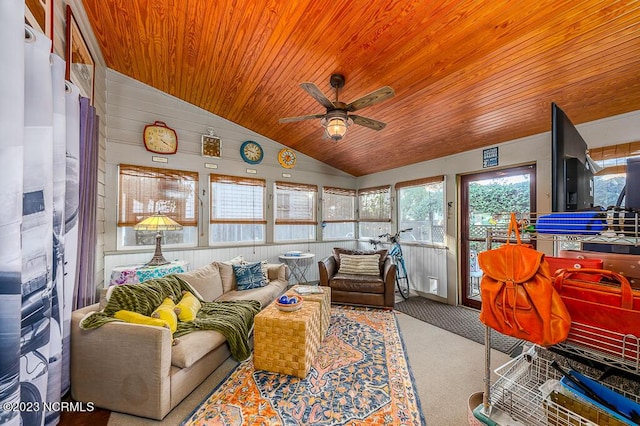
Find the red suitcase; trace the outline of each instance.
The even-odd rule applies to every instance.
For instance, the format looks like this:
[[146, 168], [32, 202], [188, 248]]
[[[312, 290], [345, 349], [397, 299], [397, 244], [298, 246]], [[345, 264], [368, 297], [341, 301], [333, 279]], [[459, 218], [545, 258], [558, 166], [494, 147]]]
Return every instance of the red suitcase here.
[[610, 253], [589, 251], [571, 250], [563, 250], [559, 252], [560, 257], [582, 259], [602, 259], [604, 263], [602, 269], [606, 269], [624, 276], [629, 282], [633, 288], [640, 289], [640, 255], [617, 253]]

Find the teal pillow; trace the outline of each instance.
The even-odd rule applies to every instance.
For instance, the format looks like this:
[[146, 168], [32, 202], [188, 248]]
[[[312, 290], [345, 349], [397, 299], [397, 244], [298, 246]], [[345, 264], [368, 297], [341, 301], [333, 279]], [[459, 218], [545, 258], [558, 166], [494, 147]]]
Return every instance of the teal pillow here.
[[232, 265], [237, 284], [237, 288], [239, 291], [257, 288], [267, 285], [267, 283], [262, 272], [261, 262], [259, 262], [240, 265]]

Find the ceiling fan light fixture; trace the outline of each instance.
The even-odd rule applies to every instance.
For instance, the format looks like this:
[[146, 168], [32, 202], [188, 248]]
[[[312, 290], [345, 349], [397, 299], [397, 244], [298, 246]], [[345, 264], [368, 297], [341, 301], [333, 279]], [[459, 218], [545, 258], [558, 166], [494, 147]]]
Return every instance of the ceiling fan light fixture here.
[[326, 133], [328, 137], [335, 141], [341, 140], [345, 135], [349, 126], [354, 122], [342, 111], [337, 111], [333, 113], [328, 113], [326, 117], [321, 120], [321, 123], [324, 128]]

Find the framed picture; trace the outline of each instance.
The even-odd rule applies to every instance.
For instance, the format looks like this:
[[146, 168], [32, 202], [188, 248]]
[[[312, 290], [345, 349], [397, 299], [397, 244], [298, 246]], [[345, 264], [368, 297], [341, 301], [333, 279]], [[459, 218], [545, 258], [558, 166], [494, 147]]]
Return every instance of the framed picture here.
[[[34, 28], [39, 30], [45, 34], [49, 39], [53, 40], [53, 0], [25, 0], [25, 22]], [[53, 44], [52, 46], [52, 53], [53, 51]]]
[[66, 79], [72, 82], [79, 88], [81, 95], [90, 99], [91, 106], [93, 104], [95, 69], [95, 64], [84, 38], [79, 28], [72, 11], [68, 4], [66, 10], [67, 31], [66, 36], [67, 45], [66, 54]]
[[202, 157], [218, 158], [218, 160], [221, 156], [221, 139], [215, 136], [207, 135], [203, 135], [201, 140], [202, 144]]

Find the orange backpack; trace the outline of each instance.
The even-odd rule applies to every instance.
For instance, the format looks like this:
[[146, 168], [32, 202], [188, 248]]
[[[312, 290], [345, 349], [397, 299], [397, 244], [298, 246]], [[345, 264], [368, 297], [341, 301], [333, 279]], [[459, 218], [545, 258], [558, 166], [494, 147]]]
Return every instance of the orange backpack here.
[[[515, 214], [511, 213], [507, 242], [501, 247], [483, 252], [478, 255], [479, 265], [483, 272], [480, 286], [482, 302], [480, 320], [486, 325], [504, 334], [518, 338], [544, 346], [549, 346], [563, 341], [567, 338], [571, 323], [570, 316], [560, 296], [554, 288], [552, 275], [543, 253], [539, 252], [527, 245], [522, 244]], [[515, 232], [517, 243], [512, 245], [509, 241], [512, 232]]]

